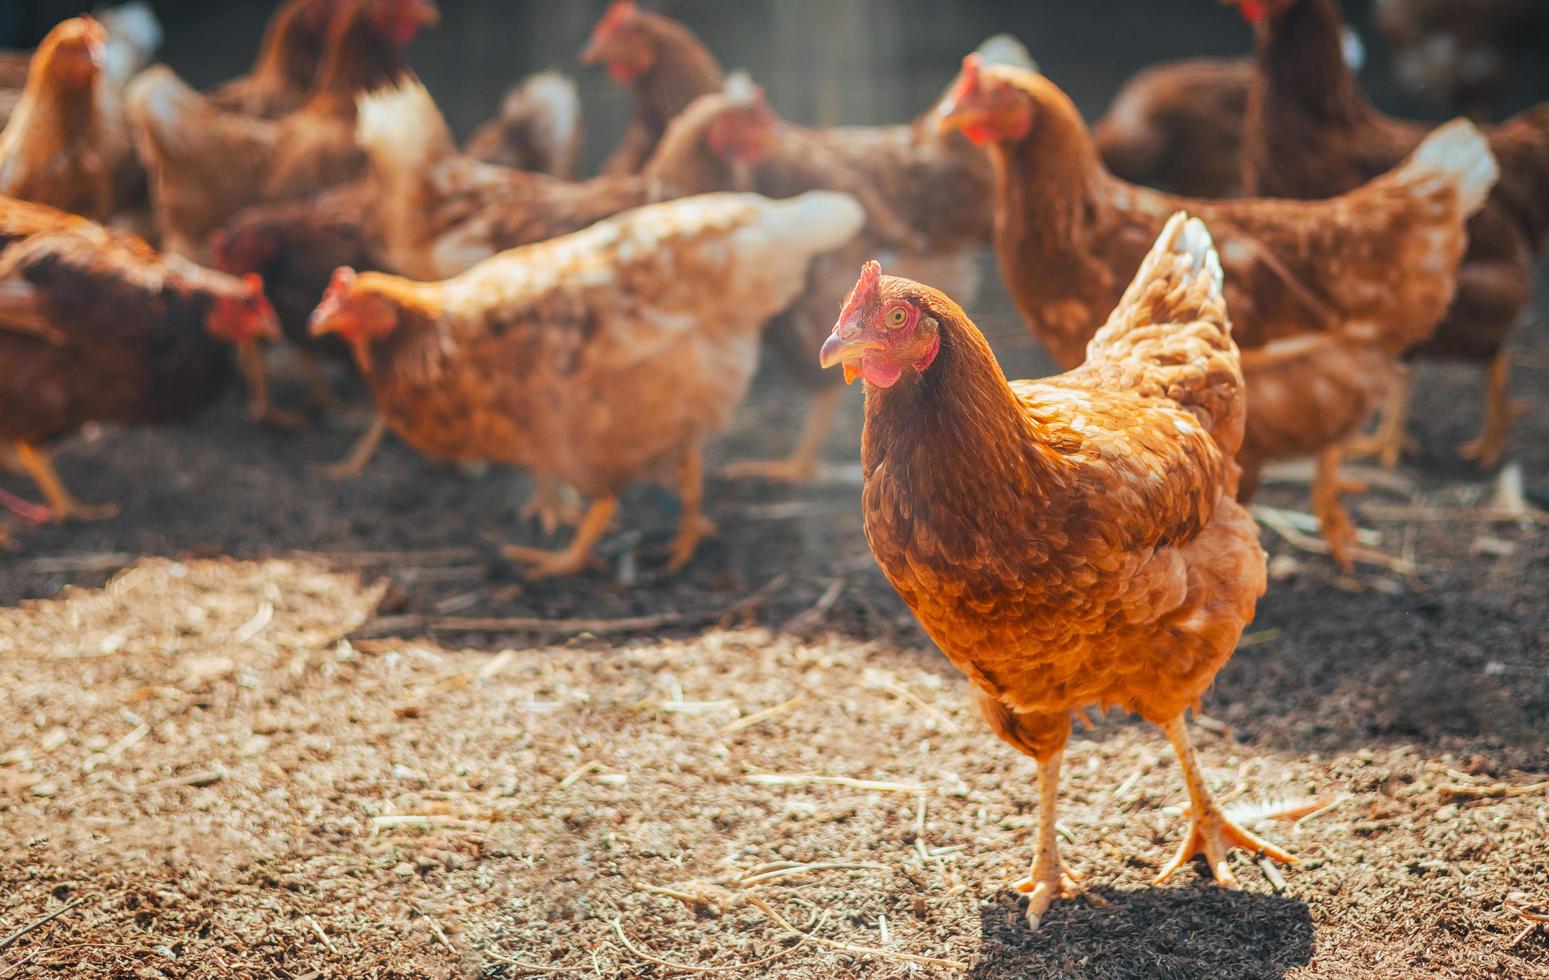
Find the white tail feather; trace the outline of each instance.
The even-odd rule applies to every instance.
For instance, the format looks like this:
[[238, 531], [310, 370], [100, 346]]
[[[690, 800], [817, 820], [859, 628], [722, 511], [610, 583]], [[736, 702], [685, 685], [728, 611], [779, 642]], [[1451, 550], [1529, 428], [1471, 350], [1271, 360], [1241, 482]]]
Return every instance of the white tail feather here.
[[1471, 215], [1483, 205], [1499, 176], [1499, 168], [1486, 139], [1477, 127], [1466, 119], [1458, 118], [1436, 129], [1421, 143], [1395, 174], [1401, 179], [1421, 183], [1440, 180], [1456, 186], [1461, 197], [1464, 213]]
[[391, 183], [419, 173], [433, 162], [455, 149], [447, 124], [424, 85], [412, 77], [394, 86], [361, 96], [358, 101], [357, 141], [368, 156], [377, 175]]
[[792, 198], [769, 202], [769, 213], [762, 226], [772, 237], [790, 247], [812, 255], [834, 250], [850, 241], [865, 225], [865, 212], [855, 198], [845, 193], [829, 191], [809, 191]]
[[1023, 43], [1016, 37], [1008, 33], [998, 33], [988, 38], [977, 47], [976, 51], [984, 64], [1009, 66], [1034, 71], [1038, 70], [1037, 64]]

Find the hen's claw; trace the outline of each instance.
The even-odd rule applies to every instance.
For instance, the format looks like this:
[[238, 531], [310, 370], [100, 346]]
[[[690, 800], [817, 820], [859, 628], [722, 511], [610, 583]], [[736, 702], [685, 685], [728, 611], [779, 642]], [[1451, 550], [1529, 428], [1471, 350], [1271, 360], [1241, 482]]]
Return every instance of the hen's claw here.
[[529, 566], [524, 573], [525, 578], [532, 581], [577, 574], [596, 564], [597, 557], [589, 553], [579, 554], [572, 548], [558, 551], [513, 545], [502, 546], [501, 552], [506, 558]]
[[722, 476], [728, 479], [759, 479], [776, 483], [799, 484], [809, 482], [817, 475], [817, 460], [795, 456], [779, 460], [750, 460], [728, 464], [722, 470]]
[[1228, 865], [1227, 852], [1235, 846], [1281, 863], [1294, 864], [1299, 862], [1293, 855], [1245, 830], [1219, 812], [1208, 811], [1203, 817], [1194, 817], [1191, 821], [1191, 831], [1174, 857], [1154, 879], [1153, 884], [1160, 884], [1199, 854], [1204, 854], [1216, 882], [1226, 888], [1238, 888], [1239, 884]]
[[691, 560], [700, 542], [708, 537], [712, 537], [718, 532], [715, 523], [701, 513], [685, 518], [670, 545], [670, 557], [666, 567], [669, 572], [679, 571]]

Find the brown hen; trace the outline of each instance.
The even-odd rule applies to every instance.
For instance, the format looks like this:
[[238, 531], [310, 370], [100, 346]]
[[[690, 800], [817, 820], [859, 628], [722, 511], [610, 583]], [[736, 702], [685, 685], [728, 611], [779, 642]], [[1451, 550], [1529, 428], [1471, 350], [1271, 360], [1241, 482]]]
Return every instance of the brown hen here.
[[1235, 885], [1225, 852], [1238, 845], [1285, 862], [1294, 858], [1231, 823], [1204, 784], [1183, 720], [1230, 657], [1266, 585], [1265, 558], [1253, 519], [1233, 498], [1246, 409], [1242, 375], [1222, 292], [1222, 267], [1203, 224], [1174, 215], [1075, 371], [1041, 381], [1008, 382], [982, 334], [957, 304], [934, 288], [882, 275], [876, 263], [867, 264], [820, 356], [822, 363], [866, 380], [862, 450], [864, 527], [876, 562], [940, 648], [973, 683], [984, 715], [998, 735], [1038, 761], [1039, 801], [1036, 858], [1019, 888], [1031, 894], [1026, 917], [1035, 929], [1053, 900], [1075, 888], [1058, 855], [1055, 818], [1059, 771], [1074, 712], [1117, 706], [1164, 728], [1178, 753], [1191, 800], [1191, 832], [1158, 881], [1202, 851], [1219, 883]]
[[1315, 455], [1321, 460], [1312, 500], [1334, 557], [1349, 568], [1355, 532], [1339, 500], [1338, 466], [1342, 444], [1366, 419], [1388, 390], [1400, 352], [1429, 335], [1453, 293], [1465, 241], [1464, 222], [1483, 203], [1497, 171], [1479, 131], [1464, 119], [1445, 127], [1398, 168], [1339, 198], [1323, 202], [1182, 199], [1123, 182], [1104, 170], [1090, 135], [1070, 99], [1043, 75], [1002, 67], [980, 68], [970, 56], [943, 121], [987, 145], [999, 177], [995, 240], [1003, 278], [1027, 322], [1061, 365], [1079, 364], [1096, 318], [1116, 301], [1124, 285], [1123, 272], [1140, 261], [1152, 233], [1176, 210], [1187, 209], [1209, 223], [1218, 242], [1248, 385], [1248, 431], [1238, 457], [1245, 473], [1239, 499], [1251, 498], [1261, 464], [1270, 459]]

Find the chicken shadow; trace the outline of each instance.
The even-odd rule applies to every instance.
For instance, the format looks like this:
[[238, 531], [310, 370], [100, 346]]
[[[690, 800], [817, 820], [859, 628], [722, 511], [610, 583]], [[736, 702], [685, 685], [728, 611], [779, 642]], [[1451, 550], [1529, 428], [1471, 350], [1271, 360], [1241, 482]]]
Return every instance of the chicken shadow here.
[[1007, 889], [990, 906], [981, 909], [981, 955], [968, 975], [976, 980], [1010, 980], [1029, 977], [1112, 978], [1274, 978], [1311, 961], [1313, 925], [1307, 904], [1292, 897], [1220, 889], [1204, 881], [1194, 886], [1132, 890], [1092, 888], [1097, 904], [1080, 899], [1054, 905], [1036, 932], [1028, 932], [1024, 899]]

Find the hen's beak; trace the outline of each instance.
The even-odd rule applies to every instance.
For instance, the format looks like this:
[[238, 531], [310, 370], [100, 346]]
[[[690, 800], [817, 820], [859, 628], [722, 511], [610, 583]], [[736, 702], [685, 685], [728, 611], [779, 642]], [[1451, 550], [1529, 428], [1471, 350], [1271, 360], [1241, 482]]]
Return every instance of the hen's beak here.
[[978, 107], [970, 101], [948, 95], [938, 106], [936, 112], [936, 121], [939, 132], [949, 132], [967, 129], [983, 121], [983, 114]]
[[846, 330], [845, 326], [838, 326], [822, 346], [820, 353], [820, 366], [825, 369], [831, 368], [837, 365], [843, 365], [846, 384], [852, 383], [861, 373], [859, 361], [869, 347], [861, 338], [857, 329], [851, 337], [845, 336]]
[[337, 297], [326, 297], [308, 318], [308, 332], [313, 338], [341, 332], [346, 328], [349, 317], [345, 311], [343, 302]]

